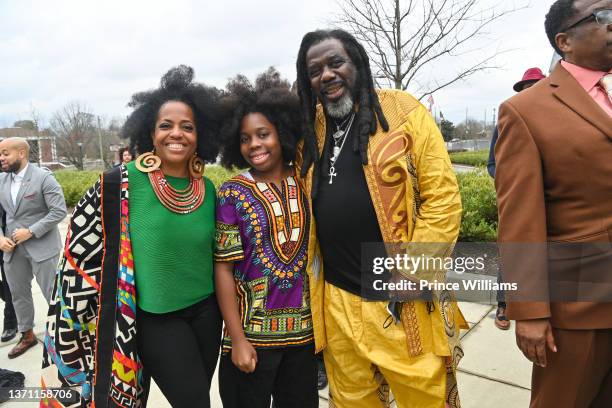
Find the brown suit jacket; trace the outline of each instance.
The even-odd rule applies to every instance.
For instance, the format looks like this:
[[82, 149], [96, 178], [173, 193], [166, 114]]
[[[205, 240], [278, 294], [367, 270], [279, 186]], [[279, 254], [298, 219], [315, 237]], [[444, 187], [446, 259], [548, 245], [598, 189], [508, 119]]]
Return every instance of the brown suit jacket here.
[[584, 300], [585, 290], [581, 285], [587, 285], [587, 299], [591, 289], [612, 288], [601, 284], [588, 287], [594, 272], [612, 284], [612, 120], [559, 63], [550, 76], [504, 102], [499, 109], [499, 137], [495, 149], [497, 166], [495, 178], [499, 210], [499, 242], [501, 247], [504, 281], [516, 282], [530, 293], [520, 301], [509, 292], [508, 316], [515, 320], [550, 318], [553, 327], [569, 329], [589, 329], [612, 328], [612, 303], [594, 302], [558, 302], [569, 298], [551, 294], [550, 281], [559, 280], [568, 282], [566, 288], [570, 296], [582, 290], [580, 299]]

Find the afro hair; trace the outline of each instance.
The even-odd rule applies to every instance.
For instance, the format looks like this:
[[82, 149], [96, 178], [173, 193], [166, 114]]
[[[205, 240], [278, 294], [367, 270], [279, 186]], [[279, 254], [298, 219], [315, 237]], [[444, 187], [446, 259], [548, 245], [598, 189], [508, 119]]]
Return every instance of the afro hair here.
[[254, 87], [244, 75], [238, 75], [229, 81], [220, 103], [223, 121], [220, 132], [221, 150], [221, 164], [227, 168], [245, 168], [250, 167], [240, 152], [240, 131], [242, 119], [249, 113], [261, 113], [276, 129], [281, 146], [283, 161], [288, 164], [294, 161], [296, 153], [296, 147], [302, 135], [301, 126], [300, 106], [298, 97], [290, 91], [290, 86], [289, 82], [281, 78], [280, 73], [271, 66], [267, 71], [257, 76]]
[[197, 155], [208, 163], [215, 162], [218, 155], [218, 142], [217, 137], [220, 125], [218, 100], [221, 92], [216, 88], [193, 82], [194, 70], [190, 67], [181, 65], [169, 70], [162, 78], [159, 88], [134, 94], [127, 106], [135, 108], [124, 124], [121, 135], [130, 140], [130, 149], [140, 154], [153, 150], [153, 144], [152, 137], [159, 110], [164, 103], [171, 101], [180, 101], [190, 106], [193, 112], [197, 134]]

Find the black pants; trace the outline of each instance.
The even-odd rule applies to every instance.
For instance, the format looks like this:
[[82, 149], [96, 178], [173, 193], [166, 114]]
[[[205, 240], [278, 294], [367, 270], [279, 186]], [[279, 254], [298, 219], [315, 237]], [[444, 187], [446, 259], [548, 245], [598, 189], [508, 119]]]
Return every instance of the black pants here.
[[221, 357], [219, 373], [219, 389], [224, 408], [269, 408], [272, 396], [276, 408], [317, 408], [319, 404], [317, 385], [317, 362], [313, 344], [305, 346], [280, 348], [282, 349], [256, 349], [258, 361], [255, 371], [249, 374], [241, 372], [231, 361], [231, 354], [227, 353]]
[[[12, 301], [12, 297], [4, 271], [2, 260], [0, 259], [0, 266], [2, 279], [0, 283], [0, 296], [5, 302], [4, 309], [3, 330], [17, 328], [17, 321], [15, 312]], [[0, 258], [3, 256], [3, 254], [0, 250]]]
[[137, 309], [138, 351], [145, 370], [155, 381], [166, 398], [173, 408], [210, 408], [209, 390], [216, 366], [220, 348], [222, 319], [214, 293], [208, 298], [187, 308], [174, 312], [162, 314], [150, 313]]
[[[497, 295], [498, 307], [506, 308], [505, 295], [505, 290], [501, 289], [497, 291]], [[497, 283], [499, 284], [503, 283], [502, 266], [500, 265], [502, 264], [498, 265], [497, 274]]]

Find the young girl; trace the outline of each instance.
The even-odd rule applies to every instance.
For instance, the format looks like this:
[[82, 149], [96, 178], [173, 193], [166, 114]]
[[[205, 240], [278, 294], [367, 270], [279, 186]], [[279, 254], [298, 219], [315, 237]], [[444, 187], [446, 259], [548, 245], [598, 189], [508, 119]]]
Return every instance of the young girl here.
[[310, 210], [307, 198], [296, 179], [291, 163], [294, 159], [297, 140], [300, 135], [300, 115], [298, 98], [290, 92], [288, 82], [279, 80], [277, 71], [271, 70], [257, 78], [255, 89], [243, 76], [228, 83], [228, 92], [222, 102], [227, 116], [222, 132], [223, 141], [222, 162], [225, 167], [251, 168], [222, 185], [218, 192], [215, 262], [215, 286], [226, 328], [219, 374], [219, 390], [225, 408], [269, 408], [271, 395], [277, 408], [291, 407], [318, 408], [317, 379], [317, 364], [314, 353], [313, 332], [309, 301], [308, 280], [306, 273]]

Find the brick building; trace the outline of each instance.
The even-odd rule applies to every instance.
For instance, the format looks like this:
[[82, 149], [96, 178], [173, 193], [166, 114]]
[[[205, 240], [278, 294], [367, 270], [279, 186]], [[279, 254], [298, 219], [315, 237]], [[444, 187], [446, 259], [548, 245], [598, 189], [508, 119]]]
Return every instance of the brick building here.
[[58, 161], [56, 145], [54, 137], [48, 132], [44, 131], [37, 131], [16, 127], [11, 128], [0, 128], [0, 140], [11, 137], [20, 137], [26, 139], [30, 146], [30, 162], [49, 167], [52, 167], [58, 164]]

